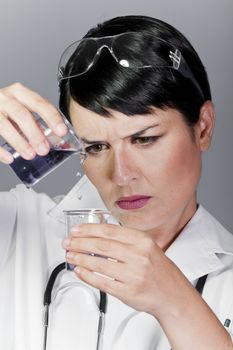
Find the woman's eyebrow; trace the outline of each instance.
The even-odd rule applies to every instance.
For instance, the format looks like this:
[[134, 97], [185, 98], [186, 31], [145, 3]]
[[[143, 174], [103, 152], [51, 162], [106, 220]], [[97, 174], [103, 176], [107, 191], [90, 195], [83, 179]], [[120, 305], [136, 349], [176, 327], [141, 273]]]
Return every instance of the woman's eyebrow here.
[[155, 127], [159, 126], [159, 124], [154, 124], [156, 125], [152, 125], [145, 128], [133, 134], [126, 137], [126, 138], [129, 137], [136, 137], [140, 136], [146, 132], [148, 130]]
[[[146, 131], [155, 127], [159, 126], [159, 124], [153, 124], [155, 125], [151, 125], [133, 134], [126, 136], [125, 136], [121, 139], [125, 139], [131, 137], [136, 137], [140, 136], [146, 132]], [[85, 143], [90, 145], [97, 144], [105, 142], [106, 141], [96, 140], [89, 140], [83, 137], [83, 138], [80, 139]]]
[[82, 142], [90, 145], [95, 144], [96, 144], [99, 143], [97, 144], [104, 142], [102, 141], [95, 140], [95, 141], [88, 140], [85, 138], [81, 138]]

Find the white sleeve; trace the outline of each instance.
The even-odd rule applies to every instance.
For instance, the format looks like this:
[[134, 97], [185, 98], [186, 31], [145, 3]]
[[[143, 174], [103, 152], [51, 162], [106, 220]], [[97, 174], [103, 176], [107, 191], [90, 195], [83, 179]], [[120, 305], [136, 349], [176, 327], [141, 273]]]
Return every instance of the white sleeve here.
[[12, 251], [15, 227], [17, 215], [17, 211], [16, 198], [11, 192], [0, 192], [0, 267], [3, 267], [8, 258]]

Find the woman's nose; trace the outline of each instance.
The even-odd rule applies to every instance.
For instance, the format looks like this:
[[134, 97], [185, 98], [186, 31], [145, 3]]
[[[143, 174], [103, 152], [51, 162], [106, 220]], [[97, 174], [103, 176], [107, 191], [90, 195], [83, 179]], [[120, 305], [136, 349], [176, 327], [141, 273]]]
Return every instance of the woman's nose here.
[[115, 152], [112, 162], [112, 180], [116, 185], [121, 186], [125, 186], [129, 184], [129, 183], [137, 178], [137, 173], [135, 165], [132, 158], [130, 154], [125, 152]]

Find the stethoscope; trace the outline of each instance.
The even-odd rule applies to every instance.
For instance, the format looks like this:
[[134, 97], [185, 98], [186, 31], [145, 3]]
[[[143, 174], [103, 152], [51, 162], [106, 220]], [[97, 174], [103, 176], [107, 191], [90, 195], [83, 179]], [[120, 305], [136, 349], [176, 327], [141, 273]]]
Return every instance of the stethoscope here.
[[[66, 269], [66, 262], [64, 262], [55, 267], [50, 276], [44, 293], [43, 306], [44, 304], [44, 337], [43, 350], [46, 350], [47, 346], [48, 331], [49, 323], [49, 307], [51, 303], [52, 295], [53, 288], [58, 275], [61, 271]], [[102, 346], [102, 338], [104, 329], [104, 325], [107, 303], [107, 296], [105, 292], [100, 291], [100, 299], [98, 309], [99, 307], [99, 318], [97, 336], [96, 350], [101, 350]]]
[[[52, 272], [49, 278], [44, 294], [44, 298], [43, 302], [44, 308], [44, 343], [43, 350], [46, 350], [49, 321], [49, 307], [51, 303], [51, 298], [54, 284], [58, 275], [62, 270], [66, 269], [66, 262], [63, 262], [56, 267]], [[107, 305], [107, 296], [105, 292], [100, 291], [100, 300], [98, 308], [99, 308], [99, 321], [98, 326], [97, 337], [96, 350], [101, 350], [102, 346], [102, 339], [104, 328], [104, 323]], [[199, 292], [201, 296], [205, 285], [208, 274], [200, 277], [197, 282], [195, 288]], [[226, 321], [230, 321], [226, 319], [224, 326], [226, 326]]]

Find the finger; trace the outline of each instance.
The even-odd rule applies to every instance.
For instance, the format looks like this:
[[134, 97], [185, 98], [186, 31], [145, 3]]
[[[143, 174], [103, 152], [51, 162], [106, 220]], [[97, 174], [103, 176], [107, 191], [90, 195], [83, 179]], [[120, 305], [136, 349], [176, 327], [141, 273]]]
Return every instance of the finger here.
[[81, 267], [77, 266], [74, 270], [78, 277], [85, 282], [90, 285], [104, 292], [112, 295], [119, 298], [125, 294], [125, 286], [122, 282], [115, 280], [109, 279], [103, 276], [101, 276], [83, 267]]
[[130, 229], [119, 225], [111, 224], [91, 224], [87, 223], [89, 224], [85, 224], [77, 225], [73, 226], [71, 230], [71, 236], [75, 236], [79, 237], [84, 236], [101, 237], [106, 238], [112, 240], [116, 240], [123, 243], [134, 244], [140, 240], [144, 237], [145, 237], [145, 233], [142, 232], [134, 229]]
[[28, 109], [36, 113], [41, 116], [41, 117], [46, 123], [58, 136], [62, 136], [66, 134], [67, 128], [63, 121], [60, 113], [49, 101], [42, 97], [37, 93], [33, 91], [19, 83], [17, 83], [12, 85], [6, 90], [8, 94], [12, 95], [16, 99]]
[[13, 156], [10, 154], [12, 153], [10, 153], [1, 147], [0, 148], [0, 162], [2, 162], [6, 164], [11, 164], [14, 160]]
[[[14, 134], [7, 134], [11, 130], [2, 128], [2, 135], [21, 155], [22, 147], [26, 147], [26, 143], [28, 148], [30, 144], [38, 155], [44, 155], [48, 153], [50, 147], [48, 142], [44, 134], [37, 124], [35, 119], [31, 112], [21, 104], [17, 101], [12, 99], [13, 100], [9, 100], [5, 106], [5, 110], [7, 114], [8, 118], [2, 119], [2, 124], [9, 125], [9, 123], [13, 124], [15, 130]], [[21, 140], [24, 144], [17, 144], [15, 138], [16, 130], [17, 128], [17, 134], [23, 134], [27, 140], [22, 141], [23, 137], [17, 137], [17, 142]], [[13, 128], [10, 129], [13, 130]]]
[[[26, 159], [31, 159], [35, 156], [35, 152], [32, 148], [28, 143], [19, 133], [8, 119], [0, 113], [0, 134], [12, 147]], [[4, 150], [2, 148], [0, 152], [6, 154]]]
[[85, 254], [71, 252], [67, 252], [67, 261], [72, 264], [81, 267], [83, 267], [91, 271], [100, 273], [101, 274], [108, 277], [109, 278], [123, 282], [127, 281], [127, 275], [128, 275], [125, 263], [120, 262], [112, 259], [108, 259], [89, 255]]
[[123, 262], [132, 258], [133, 258], [133, 253], [130, 248], [130, 246], [120, 242], [112, 240], [99, 238], [89, 237], [72, 237], [63, 241], [63, 247], [69, 251], [78, 252], [87, 252], [96, 254]]

